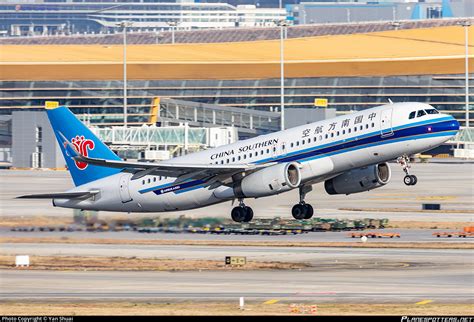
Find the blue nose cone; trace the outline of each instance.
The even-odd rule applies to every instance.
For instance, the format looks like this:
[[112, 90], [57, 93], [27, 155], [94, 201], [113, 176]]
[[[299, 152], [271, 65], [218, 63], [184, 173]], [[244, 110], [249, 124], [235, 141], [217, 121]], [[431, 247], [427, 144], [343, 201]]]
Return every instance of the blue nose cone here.
[[452, 130], [454, 130], [459, 131], [460, 127], [460, 123], [453, 117], [452, 116], [451, 127], [452, 125]]

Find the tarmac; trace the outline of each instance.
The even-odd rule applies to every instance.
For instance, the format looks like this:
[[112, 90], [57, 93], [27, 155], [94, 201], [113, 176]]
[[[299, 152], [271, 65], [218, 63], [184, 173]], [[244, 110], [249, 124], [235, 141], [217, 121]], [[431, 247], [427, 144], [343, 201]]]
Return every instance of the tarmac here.
[[[474, 303], [474, 260], [471, 249], [430, 249], [358, 248], [194, 246], [175, 245], [79, 244], [3, 243], [0, 247], [0, 255], [87, 256], [223, 260], [227, 256], [243, 256], [252, 261], [306, 262], [310, 267], [300, 270], [268, 270], [170, 271], [166, 272], [144, 271], [46, 271], [19, 269], [0, 270], [0, 301], [40, 300], [55, 303], [61, 301], [99, 301], [118, 300], [130, 302], [139, 301], [236, 301], [241, 295], [248, 299], [327, 303], [414, 303], [429, 300], [439, 303]], [[334, 218], [387, 218], [393, 221], [473, 222], [474, 216], [473, 192], [474, 163], [435, 162], [413, 165], [411, 171], [418, 176], [418, 185], [407, 187], [402, 183], [403, 173], [399, 166], [392, 163], [392, 181], [382, 188], [355, 195], [328, 196], [324, 191], [322, 184], [316, 185], [306, 200], [314, 206], [317, 217]], [[48, 200], [18, 200], [13, 197], [31, 193], [60, 192], [73, 186], [66, 171], [18, 171], [0, 170], [0, 217], [15, 216], [26, 218], [38, 216], [54, 216], [71, 218], [72, 209], [54, 208]], [[190, 234], [142, 234], [135, 232], [107, 232], [103, 233], [81, 232], [12, 232], [5, 228], [0, 228], [0, 237], [53, 237], [125, 239], [211, 240], [272, 241], [360, 241], [347, 237], [347, 232], [317, 232], [299, 235], [275, 236], [204, 235]], [[254, 208], [256, 218], [280, 217], [289, 219], [292, 205], [298, 200], [297, 192], [293, 191], [277, 196], [251, 200], [246, 203]], [[384, 229], [383, 232], [398, 232], [403, 237], [390, 239], [369, 239], [367, 243], [390, 242], [472, 242], [467, 238], [455, 238], [443, 239], [432, 236], [434, 229]], [[232, 206], [227, 202], [222, 204], [200, 209], [159, 215], [174, 217], [179, 215], [228, 217]], [[422, 203], [440, 203], [442, 209], [459, 212], [420, 212]], [[155, 216], [159, 214], [123, 214], [122, 217]], [[377, 209], [381, 211], [349, 211], [341, 208]], [[116, 213], [101, 212], [100, 218], [117, 217]]]
[[241, 296], [251, 299], [277, 299], [291, 301], [316, 301], [320, 303], [413, 303], [428, 300], [444, 303], [472, 303], [474, 299], [472, 250], [348, 249], [295, 248], [261, 247], [212, 247], [166, 246], [154, 247], [109, 245], [92, 247], [81, 245], [86, 251], [73, 250], [55, 245], [44, 245], [53, 248], [61, 247], [65, 254], [74, 253], [87, 254], [100, 253], [112, 255], [126, 255], [132, 253], [136, 255], [178, 258], [224, 259], [224, 255], [246, 255], [249, 260], [301, 261], [312, 264], [311, 268], [300, 270], [245, 271], [199, 271], [165, 272], [136, 271], [128, 272], [112, 271], [108, 272], [86, 271], [46, 271], [6, 270], [0, 271], [1, 285], [0, 300], [37, 300], [55, 302], [64, 300], [93, 301], [121, 300], [126, 301], [180, 301], [184, 300], [207, 301], [235, 301]]

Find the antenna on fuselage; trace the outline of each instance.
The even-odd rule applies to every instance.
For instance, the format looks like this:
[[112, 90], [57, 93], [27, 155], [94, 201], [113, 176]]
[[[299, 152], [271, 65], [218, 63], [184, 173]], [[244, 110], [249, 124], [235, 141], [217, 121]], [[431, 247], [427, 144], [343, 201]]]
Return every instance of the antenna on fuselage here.
[[394, 104], [392, 100], [389, 98], [388, 97], [388, 101], [390, 104]]

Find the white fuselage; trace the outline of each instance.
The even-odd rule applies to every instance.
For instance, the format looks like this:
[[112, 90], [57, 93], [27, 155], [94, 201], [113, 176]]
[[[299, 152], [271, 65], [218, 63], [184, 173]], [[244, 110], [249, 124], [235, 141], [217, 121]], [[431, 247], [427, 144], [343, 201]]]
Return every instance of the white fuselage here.
[[[301, 167], [301, 184], [314, 184], [336, 176], [346, 171], [391, 160], [403, 155], [409, 155], [428, 150], [441, 144], [454, 135], [460, 126], [451, 116], [440, 114], [428, 114], [410, 119], [409, 115], [414, 111], [433, 108], [429, 105], [420, 103], [398, 103], [385, 105], [346, 115], [289, 129], [172, 159], [166, 163], [199, 164], [236, 164], [278, 162], [297, 162]], [[175, 184], [176, 178], [150, 175], [131, 181], [132, 174], [123, 172], [75, 188], [70, 191], [101, 190], [94, 198], [83, 200], [53, 200], [55, 206], [85, 209], [130, 212], [160, 212], [190, 209], [202, 207], [231, 199], [221, 192], [228, 188], [224, 186], [207, 185], [199, 180], [191, 180]]]

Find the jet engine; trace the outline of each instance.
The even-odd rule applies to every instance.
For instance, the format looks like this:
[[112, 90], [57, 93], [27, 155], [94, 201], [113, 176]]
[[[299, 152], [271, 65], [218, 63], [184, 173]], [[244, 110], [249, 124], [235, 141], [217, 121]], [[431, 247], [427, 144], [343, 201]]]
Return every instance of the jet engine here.
[[388, 183], [391, 177], [391, 171], [389, 165], [386, 163], [380, 163], [380, 164], [368, 166], [348, 171], [337, 176], [329, 180], [325, 181], [325, 189], [327, 193], [331, 195], [340, 194], [349, 194], [367, 191], [380, 187]]
[[294, 162], [277, 164], [250, 174], [242, 179], [240, 182], [233, 187], [233, 192], [236, 197], [262, 197], [277, 194], [291, 190], [299, 186], [301, 181], [301, 175], [298, 163]]

